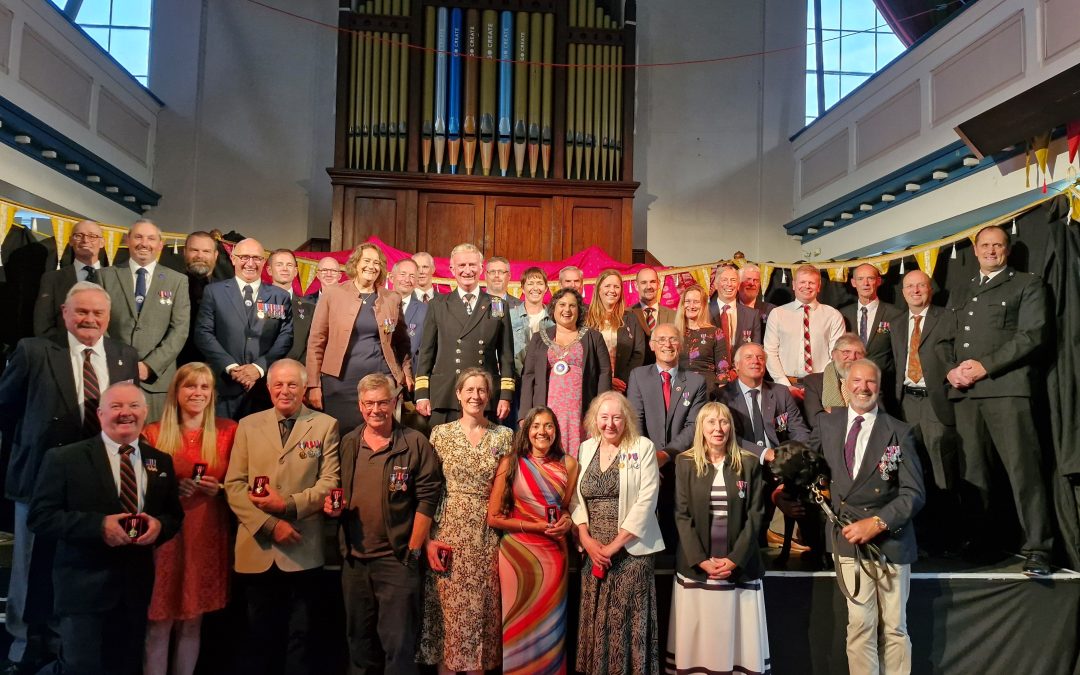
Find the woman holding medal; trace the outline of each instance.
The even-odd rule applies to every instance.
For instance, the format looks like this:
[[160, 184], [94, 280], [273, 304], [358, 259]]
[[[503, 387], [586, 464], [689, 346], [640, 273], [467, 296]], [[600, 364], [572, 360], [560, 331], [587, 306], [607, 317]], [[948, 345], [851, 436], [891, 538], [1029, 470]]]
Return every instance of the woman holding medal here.
[[383, 288], [388, 270], [385, 255], [376, 245], [364, 243], [356, 248], [343, 267], [351, 282], [323, 288], [313, 317], [308, 340], [307, 355], [308, 382], [307, 399], [310, 405], [337, 419], [341, 436], [345, 435], [361, 424], [362, 420], [357, 403], [357, 384], [366, 374], [379, 373], [391, 376], [399, 386], [411, 390], [413, 385], [411, 343], [405, 321], [401, 320], [401, 295]]
[[[145, 427], [142, 435], [146, 442], [172, 457], [185, 516], [180, 532], [172, 539], [155, 550], [155, 580], [150, 607], [143, 671], [148, 675], [188, 675], [194, 672], [199, 653], [202, 614], [224, 608], [228, 599], [228, 581], [231, 576], [229, 546], [230, 525], [227, 504], [220, 496], [237, 426], [237, 422], [215, 417], [216, 392], [212, 370], [205, 363], [193, 362], [179, 367], [168, 389], [162, 419]], [[176, 637], [171, 651], [170, 641]]]
[[566, 535], [573, 526], [567, 509], [579, 466], [575, 460], [563, 452], [555, 413], [547, 407], [534, 407], [527, 412], [513, 445], [514, 453], [501, 459], [488, 505], [487, 524], [504, 532], [499, 549], [499, 576], [502, 599], [502, 674], [507, 675], [527, 675], [533, 673], [566, 673], [564, 644], [566, 631], [567, 561]]
[[[697, 415], [693, 446], [676, 457], [675, 520], [679, 535], [667, 651], [679, 672], [730, 672], [761, 673], [769, 671], [769, 651], [761, 578], [765, 572], [757, 541], [764, 523], [764, 486], [759, 458], [739, 447], [730, 410], [723, 403], [707, 403]], [[711, 636], [707, 641], [700, 638], [706, 631]]]
[[630, 374], [633, 369], [643, 365], [648, 339], [640, 323], [626, 307], [620, 273], [614, 270], [605, 270], [598, 278], [594, 288], [594, 297], [586, 316], [585, 325], [602, 333], [609, 352], [612, 376], [612, 388], [619, 393], [625, 393]]
[[576, 459], [582, 436], [582, 421], [585, 411], [597, 395], [611, 389], [610, 357], [602, 335], [598, 331], [584, 326], [581, 297], [576, 290], [564, 288], [554, 292], [548, 311], [555, 321], [555, 325], [540, 331], [532, 337], [526, 354], [521, 383], [521, 409], [526, 411], [538, 406], [549, 406], [555, 413], [566, 453]]
[[684, 289], [677, 311], [675, 325], [684, 336], [684, 349], [682, 350], [679, 367], [702, 375], [706, 382], [707, 392], [711, 401], [718, 388], [727, 384], [734, 376], [729, 347], [721, 329], [711, 324], [708, 309], [708, 296], [702, 287], [695, 284]]
[[580, 473], [571, 503], [571, 516], [577, 529], [581, 548], [587, 555], [581, 565], [581, 597], [576, 670], [587, 674], [628, 673], [651, 675], [660, 672], [653, 556], [665, 548], [655, 512], [659, 485], [659, 475], [654, 444], [638, 432], [636, 417], [626, 397], [611, 390], [595, 397], [584, 419], [590, 438], [581, 444], [579, 456]]
[[513, 433], [509, 428], [492, 424], [485, 416], [493, 389], [490, 373], [480, 368], [467, 368], [458, 376], [455, 389], [462, 413], [460, 420], [434, 426], [430, 441], [441, 461], [445, 482], [445, 491], [431, 528], [426, 550], [429, 569], [424, 582], [423, 625], [417, 659], [421, 663], [438, 664], [440, 673], [464, 671], [478, 673], [498, 667], [501, 660], [501, 623], [498, 566], [499, 536], [486, 522], [489, 497], [500, 460], [511, 451]]

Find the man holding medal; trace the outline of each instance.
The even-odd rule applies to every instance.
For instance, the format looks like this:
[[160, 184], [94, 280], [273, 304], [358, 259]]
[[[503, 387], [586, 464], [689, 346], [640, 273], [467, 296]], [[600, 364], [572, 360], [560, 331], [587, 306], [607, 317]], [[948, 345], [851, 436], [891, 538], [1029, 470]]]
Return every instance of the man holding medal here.
[[195, 343], [216, 375], [218, 386], [217, 416], [238, 419], [248, 414], [270, 408], [267, 389], [263, 382], [268, 369], [273, 362], [287, 355], [293, 343], [292, 306], [288, 293], [281, 289], [261, 282], [261, 275], [266, 261], [264, 248], [257, 240], [248, 238], [236, 244], [231, 255], [236, 277], [232, 279], [213, 283], [206, 287], [196, 322]]
[[454, 292], [437, 296], [429, 302], [420, 354], [414, 393], [417, 411], [430, 419], [431, 426], [460, 419], [461, 413], [455, 390], [456, 376], [467, 367], [479, 367], [489, 372], [493, 381], [499, 383], [499, 397], [493, 396], [487, 417], [504, 421], [509, 415], [515, 387], [513, 334], [507, 301], [489, 295], [478, 287], [483, 264], [483, 254], [472, 244], [464, 243], [455, 247], [451, 253], [451, 269], [458, 286]]
[[176, 370], [176, 363], [189, 335], [190, 301], [187, 276], [157, 263], [164, 245], [160, 229], [149, 220], [140, 220], [133, 224], [126, 238], [130, 258], [127, 265], [103, 268], [99, 273], [101, 286], [110, 294], [112, 310], [109, 327], [110, 336], [133, 346], [139, 354], [139, 382], [146, 396], [149, 422], [157, 421], [162, 414], [167, 390]]

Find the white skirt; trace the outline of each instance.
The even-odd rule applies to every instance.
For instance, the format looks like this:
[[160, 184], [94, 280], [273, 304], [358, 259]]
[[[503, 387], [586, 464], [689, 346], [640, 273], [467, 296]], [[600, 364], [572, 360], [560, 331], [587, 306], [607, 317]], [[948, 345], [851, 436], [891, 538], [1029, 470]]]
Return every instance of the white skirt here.
[[748, 675], [771, 673], [764, 599], [761, 580], [735, 584], [723, 580], [699, 582], [676, 573], [674, 581], [667, 648], [665, 658], [665, 672], [674, 675], [689, 673], [708, 675], [735, 672]]

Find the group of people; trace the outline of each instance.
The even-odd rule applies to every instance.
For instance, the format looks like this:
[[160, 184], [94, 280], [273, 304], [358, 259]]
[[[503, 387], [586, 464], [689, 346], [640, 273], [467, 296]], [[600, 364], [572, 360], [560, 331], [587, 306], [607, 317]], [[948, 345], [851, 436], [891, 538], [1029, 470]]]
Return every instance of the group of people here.
[[[760, 271], [754, 265], [718, 265], [710, 287], [682, 288], [677, 309], [661, 306], [659, 274], [645, 267], [634, 277], [640, 302], [630, 306], [618, 271], [601, 272], [586, 304], [581, 269], [561, 269], [556, 288], [538, 266], [521, 272], [522, 299], [509, 295], [510, 263], [464, 243], [449, 252], [454, 291], [436, 292], [433, 257], [423, 252], [389, 266], [381, 248], [361, 243], [342, 267], [332, 256], [318, 262], [319, 291], [305, 297], [294, 291], [296, 256], [245, 238], [231, 250], [233, 276], [215, 280], [218, 245], [205, 231], [187, 236], [184, 273], [160, 266], [161, 231], [145, 219], [130, 228], [126, 265], [101, 267], [101, 227], [84, 220], [73, 229], [74, 264], [45, 275], [35, 313], [36, 337], [21, 340], [0, 378], [0, 412], [18, 419], [5, 489], [15, 504], [16, 541], [7, 617], [14, 671], [31, 672], [47, 661], [55, 672], [192, 673], [198, 658], [201, 616], [226, 606], [232, 579], [243, 585], [250, 638], [245, 657], [253, 672], [307, 672], [327, 521], [337, 525], [350, 672], [409, 673], [425, 662], [446, 671], [566, 672], [567, 576], [575, 564], [582, 580], [575, 668], [583, 673], [768, 672], [770, 661], [763, 597], [761, 544], [774, 508], [807, 524], [818, 514], [788, 499], [769, 469], [779, 454], [808, 449], [822, 455], [830, 470], [832, 507], [844, 524], [830, 543], [840, 577], [854, 588], [859, 547], [875, 543], [886, 559], [848, 601], [848, 657], [852, 673], [909, 671], [911, 650], [905, 618], [911, 564], [918, 556], [915, 516], [926, 502], [941, 533], [962, 509], [968, 523], [984, 524], [995, 452], [1008, 473], [1025, 533], [1026, 573], [1049, 573], [1050, 524], [1039, 464], [1030, 457], [1034, 354], [1048, 329], [1041, 280], [1008, 267], [1009, 234], [998, 226], [983, 229], [974, 243], [982, 275], [946, 309], [931, 304], [933, 281], [919, 270], [902, 278], [906, 310], [880, 301], [878, 269], [862, 264], [851, 275], [857, 301], [839, 311], [818, 301], [821, 273], [809, 264], [793, 272], [794, 302], [776, 307], [762, 301]], [[654, 573], [657, 555], [670, 555], [676, 567], [667, 643], [660, 652]], [[972, 539], [934, 544], [986, 546], [988, 530], [965, 526]]]

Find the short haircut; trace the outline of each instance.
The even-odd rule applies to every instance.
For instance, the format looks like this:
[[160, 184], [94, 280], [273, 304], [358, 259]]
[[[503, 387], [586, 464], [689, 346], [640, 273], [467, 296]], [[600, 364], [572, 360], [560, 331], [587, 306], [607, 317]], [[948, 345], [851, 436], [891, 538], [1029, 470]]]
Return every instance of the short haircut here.
[[64, 304], [69, 303], [74, 296], [80, 293], [87, 292], [101, 292], [105, 297], [108, 305], [111, 309], [111, 297], [107, 291], [101, 286], [93, 282], [87, 281], [78, 281], [69, 289], [65, 296]]
[[404, 264], [411, 264], [418, 269], [417, 263], [412, 258], [406, 257], [395, 262], [391, 268], [391, 273], [393, 274], [398, 272], [400, 267]]
[[479, 248], [473, 244], [468, 242], [467, 242], [456, 245], [453, 249], [450, 254], [451, 263], [458, 254], [465, 253], [474, 253], [480, 257], [481, 261], [481, 265], [483, 265], [483, 255]]
[[863, 358], [852, 362], [848, 367], [848, 377], [850, 377], [852, 370], [857, 366], [864, 366], [872, 368], [875, 371], [878, 384], [881, 385], [882, 375], [882, 371], [879, 365], [867, 358]]
[[370, 373], [362, 378], [357, 385], [358, 398], [362, 396], [365, 392], [385, 389], [393, 399], [398, 393], [398, 388], [395, 382], [387, 375], [380, 373]]
[[1001, 232], [1005, 236], [1006, 247], [1011, 249], [1012, 241], [1009, 231], [1001, 225], [995, 225], [989, 225], [982, 228], [976, 233], [974, 241], [977, 243], [981, 235], [988, 230], [995, 229]]
[[736, 349], [732, 359], [737, 362], [741, 357], [741, 355], [744, 351], [756, 348], [760, 350], [764, 353], [764, 348], [762, 345], [752, 342], [745, 342]]
[[486, 261], [486, 264], [489, 265], [494, 262], [506, 264], [509, 268], [510, 262], [507, 258], [499, 256], [495, 256], [490, 258]]
[[565, 272], [574, 271], [583, 274], [582, 270], [578, 267], [573, 265], [567, 265], [559, 270], [558, 274], [558, 278], [560, 282], [561, 282]]
[[835, 342], [830, 352], [835, 352], [843, 348], [856, 345], [860, 346], [864, 346], [860, 337], [858, 334], [851, 332], [846, 332], [839, 337]]
[[306, 388], [308, 377], [306, 367], [298, 361], [288, 358], [283, 358], [276, 361], [269, 366], [266, 375], [268, 384], [274, 373], [284, 367], [290, 366], [296, 368], [300, 374], [301, 385]]
[[268, 258], [268, 262], [278, 255], [288, 255], [292, 257], [294, 263], [298, 262], [297, 261], [295, 254], [292, 250], [285, 248], [278, 248], [271, 252]]
[[801, 275], [815, 275], [820, 279], [820, 271], [814, 265], [808, 264], [804, 264], [794, 269], [793, 278], [794, 279]]
[[147, 218], [140, 218], [134, 221], [125, 236], [130, 236], [131, 231], [133, 230], [136, 225], [143, 224], [149, 225], [154, 228], [160, 239], [162, 236], [162, 232], [159, 226], [151, 220]]
[[[108, 394], [117, 389], [130, 387], [134, 389], [138, 394], [144, 406], [146, 406], [146, 397], [141, 387], [132, 380], [128, 379], [129, 380], [120, 380], [109, 385], [101, 394], [101, 398], [100, 399], [103, 404]], [[103, 409], [103, 405], [98, 409]]]
[[755, 264], [751, 263], [747, 263], [742, 266], [739, 270], [739, 276], [740, 282], [744, 279], [746, 272], [753, 271], [757, 271], [760, 277], [761, 272], [760, 268]]
[[676, 338], [679, 342], [680, 346], [686, 341], [683, 335], [676, 324], [669, 322], [663, 322], [655, 325], [650, 334], [649, 339], [649, 343], [653, 342], [653, 338], [657, 330], [661, 328], [669, 328], [674, 333]]
[[582, 296], [577, 290], [570, 288], [560, 288], [553, 292], [552, 296], [547, 308], [547, 312], [550, 317], [554, 317], [556, 303], [562, 298], [567, 295], [572, 295], [577, 303], [578, 309], [578, 313], [575, 327], [579, 329], [583, 326], [585, 321], [584, 302]]
[[185, 239], [185, 247], [190, 243], [192, 239], [199, 238], [203, 238], [210, 239], [216, 245], [216, 241], [213, 236], [209, 232], [198, 230], [187, 235]]
[[543, 280], [545, 284], [548, 282], [548, 278], [544, 270], [536, 266], [525, 269], [521, 276], [520, 281], [522, 285], [530, 278], [539, 278]]

